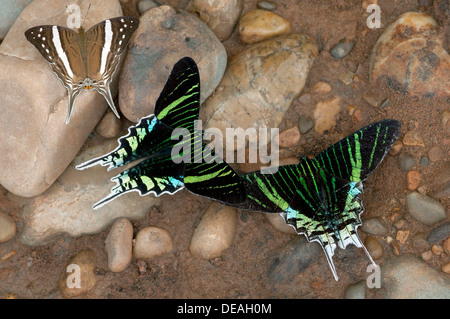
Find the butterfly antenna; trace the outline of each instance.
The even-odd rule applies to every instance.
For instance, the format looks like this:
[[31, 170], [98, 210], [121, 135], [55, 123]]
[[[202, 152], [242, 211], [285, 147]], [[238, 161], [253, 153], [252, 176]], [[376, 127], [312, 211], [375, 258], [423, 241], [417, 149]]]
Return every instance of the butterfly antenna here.
[[91, 4], [90, 2], [86, 13], [86, 14], [83, 19], [83, 21], [81, 25], [84, 25], [85, 20], [87, 19], [87, 16], [89, 12], [91, 5]]

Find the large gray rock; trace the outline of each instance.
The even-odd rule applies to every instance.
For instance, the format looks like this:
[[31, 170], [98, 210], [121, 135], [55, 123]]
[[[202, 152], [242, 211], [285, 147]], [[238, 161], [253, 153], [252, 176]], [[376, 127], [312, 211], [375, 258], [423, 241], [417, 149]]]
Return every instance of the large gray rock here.
[[[57, 78], [46, 61], [31, 43], [26, 40], [24, 33], [28, 28], [43, 24], [53, 24], [65, 26], [68, 15], [66, 6], [72, 4], [72, 0], [61, 1], [35, 0], [23, 10], [0, 46], [0, 139], [0, 183], [11, 192], [19, 196], [30, 197], [40, 194], [48, 188], [68, 166], [80, 149], [87, 137], [101, 118], [107, 106], [105, 99], [97, 92], [83, 92], [77, 97], [70, 123], [66, 125], [65, 120], [67, 116], [68, 102], [67, 90]], [[87, 11], [88, 5], [92, 4], [83, 26], [87, 28], [105, 19], [121, 15], [122, 11], [118, 0], [99, 0], [94, 3], [88, 0], [77, 1], [82, 13]]]
[[20, 240], [27, 245], [42, 245], [61, 234], [65, 234], [75, 237], [85, 234], [92, 234], [99, 233], [113, 223], [116, 218], [123, 217], [130, 219], [140, 219], [155, 205], [159, 203], [159, 199], [151, 195], [142, 197], [136, 192], [128, 193], [118, 197], [106, 205], [94, 211], [92, 205], [110, 193], [110, 188], [116, 185], [109, 179], [118, 174], [117, 170], [107, 172], [105, 167], [97, 166], [81, 171], [76, 170], [75, 166], [88, 160], [104, 154], [118, 146], [115, 140], [111, 140], [102, 144], [86, 149], [77, 156], [69, 167], [47, 191], [40, 195], [31, 199], [24, 200], [16, 196], [10, 196], [13, 201], [23, 206], [21, 219], [22, 229]]
[[21, 12], [32, 0], [2, 0], [1, 4], [0, 17], [0, 40], [4, 39], [5, 36], [8, 32], [10, 28]]
[[124, 62], [119, 87], [119, 102], [122, 113], [131, 121], [136, 122], [142, 117], [153, 113], [154, 105], [164, 86], [174, 64], [180, 59], [186, 56], [192, 57], [198, 66], [201, 82], [201, 101], [205, 100], [214, 90], [220, 81], [226, 68], [227, 58], [226, 50], [223, 45], [207, 25], [195, 16], [183, 11], [178, 11], [172, 7], [164, 5], [152, 9], [144, 13], [140, 18], [140, 25], [134, 36], [134, 41], [130, 46], [130, 50]]
[[431, 267], [412, 254], [405, 254], [403, 255], [390, 257], [382, 269], [382, 283], [381, 290], [383, 297], [391, 299], [434, 299], [439, 298], [446, 299], [450, 299], [450, 281], [446, 275]]

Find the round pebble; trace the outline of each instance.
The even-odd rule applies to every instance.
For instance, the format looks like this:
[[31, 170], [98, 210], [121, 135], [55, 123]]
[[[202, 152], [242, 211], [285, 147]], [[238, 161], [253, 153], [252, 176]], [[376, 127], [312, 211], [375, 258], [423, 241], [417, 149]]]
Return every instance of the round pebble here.
[[217, 202], [212, 202], [195, 230], [191, 240], [190, 251], [192, 255], [202, 259], [213, 259], [221, 256], [223, 252], [231, 246], [236, 235], [238, 219], [235, 208], [223, 205]]
[[421, 157], [420, 161], [420, 165], [423, 167], [428, 167], [429, 163], [429, 159], [426, 157]]
[[364, 244], [370, 255], [374, 260], [380, 259], [383, 255], [384, 251], [383, 252], [383, 247], [381, 244], [375, 237], [371, 236], [367, 236], [364, 242]]
[[425, 195], [416, 192], [412, 192], [406, 196], [406, 205], [409, 213], [413, 218], [422, 223], [429, 226], [446, 219], [446, 214], [445, 209], [441, 203]]
[[141, 15], [147, 11], [158, 6], [158, 4], [151, 0], [142, 0], [137, 3], [137, 8], [139, 12], [140, 16]]
[[428, 153], [429, 158], [432, 162], [436, 162], [442, 159], [443, 157], [443, 152], [440, 147], [436, 146], [435, 146], [431, 148]]
[[365, 280], [362, 280], [346, 288], [345, 293], [345, 299], [365, 299], [366, 292], [366, 288], [367, 284]]
[[121, 129], [122, 124], [121, 120], [117, 118], [113, 112], [107, 112], [103, 117], [99, 124], [98, 124], [96, 128], [96, 132], [103, 137], [108, 138], [112, 138], [118, 135]]
[[342, 39], [341, 41], [330, 50], [330, 54], [337, 60], [341, 59], [345, 57], [350, 53], [353, 48], [354, 44], [354, 41], [347, 41], [346, 39]]
[[287, 20], [276, 14], [266, 10], [256, 9], [250, 11], [243, 15], [239, 23], [238, 29], [240, 37], [242, 43], [247, 44], [251, 44], [259, 42], [266, 39], [289, 33], [292, 28], [291, 23]]
[[326, 131], [331, 130], [336, 124], [336, 120], [341, 110], [340, 103], [340, 97], [335, 97], [327, 100], [320, 101], [316, 104], [314, 112], [315, 126], [314, 128], [317, 133], [322, 134]]
[[448, 274], [450, 274], [450, 262], [447, 262], [447, 263], [443, 265], [441, 269], [442, 269], [442, 271]]
[[7, 214], [1, 211], [0, 212], [0, 243], [6, 242], [14, 237], [16, 233], [16, 225], [13, 219]]
[[113, 272], [121, 272], [125, 270], [128, 266], [131, 261], [132, 257], [133, 228], [131, 223], [128, 219], [124, 218], [118, 218], [114, 223], [105, 241], [106, 245], [106, 249], [108, 257], [108, 269]]
[[327, 83], [323, 81], [318, 81], [312, 88], [312, 92], [322, 94], [326, 94], [331, 92], [331, 86]]
[[133, 254], [136, 259], [153, 258], [160, 256], [173, 250], [173, 245], [171, 236], [169, 232], [163, 229], [156, 227], [151, 226], [141, 229], [137, 234], [135, 240], [135, 244], [133, 248]]
[[399, 155], [397, 162], [400, 169], [401, 170], [405, 172], [407, 171], [415, 165], [415, 160], [413, 155], [407, 153], [403, 153]]
[[444, 251], [443, 247], [441, 245], [437, 244], [433, 245], [432, 244], [432, 248], [431, 250], [433, 253], [434, 254], [438, 256], [442, 254]]
[[260, 1], [257, 3], [257, 7], [260, 9], [269, 10], [269, 11], [273, 11], [277, 8], [276, 3], [275, 3], [271, 1]]
[[389, 152], [390, 155], [393, 156], [397, 155], [401, 150], [403, 148], [403, 144], [402, 142], [397, 140], [391, 148]]
[[299, 118], [299, 129], [301, 134], [305, 134], [311, 130], [314, 126], [314, 122], [313, 121], [310, 117], [303, 115], [302, 114]]
[[59, 286], [62, 293], [66, 298], [72, 298], [87, 292], [94, 287], [97, 279], [96, 278], [95, 270], [97, 257], [92, 250], [85, 250], [77, 254], [63, 269], [59, 282]]
[[409, 171], [407, 174], [407, 188], [410, 190], [416, 190], [419, 186], [421, 179], [421, 173], [417, 171]]
[[295, 126], [283, 131], [279, 135], [279, 146], [282, 147], [287, 148], [295, 146], [300, 141], [301, 135], [299, 129]]
[[388, 230], [383, 221], [381, 217], [370, 217], [372, 218], [367, 218], [363, 220], [363, 223], [361, 227], [361, 230], [368, 234], [382, 236], [386, 235], [388, 232]]

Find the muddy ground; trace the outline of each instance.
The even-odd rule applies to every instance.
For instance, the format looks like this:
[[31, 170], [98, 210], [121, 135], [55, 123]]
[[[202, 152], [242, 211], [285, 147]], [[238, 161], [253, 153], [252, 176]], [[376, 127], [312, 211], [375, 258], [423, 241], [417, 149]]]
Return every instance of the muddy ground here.
[[[18, 240], [19, 236], [0, 245], [0, 257], [14, 250], [16, 254], [0, 263], [0, 297], [31, 298], [63, 298], [58, 286], [58, 281], [68, 260], [79, 252], [88, 248], [92, 249], [98, 257], [96, 273], [98, 277], [95, 287], [79, 298], [343, 298], [347, 286], [367, 278], [368, 260], [361, 249], [350, 246], [344, 251], [338, 248], [334, 260], [340, 279], [337, 283], [333, 278], [324, 254], [320, 253], [313, 263], [304, 271], [296, 274], [288, 281], [276, 282], [268, 279], [269, 264], [276, 253], [296, 236], [277, 232], [263, 214], [239, 212], [238, 232], [233, 245], [218, 259], [208, 261], [195, 258], [189, 252], [190, 240], [194, 231], [210, 202], [184, 190], [173, 196], [163, 195], [160, 206], [149, 211], [146, 217], [133, 222], [135, 232], [147, 226], [154, 225], [168, 230], [173, 238], [174, 252], [146, 261], [147, 271], [141, 274], [135, 259], [123, 273], [111, 273], [108, 269], [104, 242], [109, 228], [99, 234], [74, 238], [62, 236], [41, 247], [26, 247]], [[309, 94], [313, 85], [319, 81], [325, 81], [333, 87], [330, 96], [340, 96], [342, 106], [357, 105], [362, 112], [361, 122], [342, 112], [334, 130], [322, 136], [312, 132], [303, 135], [297, 147], [282, 151], [285, 156], [313, 155], [356, 130], [372, 122], [386, 118], [400, 119], [403, 124], [401, 138], [408, 129], [417, 129], [426, 147], [404, 147], [403, 151], [411, 151], [416, 159], [415, 169], [422, 174], [421, 185], [427, 193], [440, 188], [444, 184], [443, 175], [448, 159], [450, 140], [442, 127], [442, 113], [450, 108], [447, 100], [434, 98], [418, 99], [392, 90], [383, 83], [370, 84], [368, 80], [369, 57], [374, 44], [385, 28], [401, 14], [408, 11], [417, 11], [420, 3], [426, 5], [422, 8], [436, 19], [442, 28], [442, 36], [450, 34], [448, 15], [444, 5], [445, 0], [425, 1], [410, 0], [406, 1], [378, 0], [382, 13], [382, 29], [368, 29], [365, 23], [367, 16], [359, 0], [331, 0], [311, 1], [279, 0], [275, 12], [292, 22], [294, 32], [303, 32], [317, 38], [321, 52], [309, 75], [306, 87], [290, 108], [280, 130], [296, 125], [301, 114], [312, 116], [315, 104], [325, 96]], [[399, 169], [396, 157], [388, 156], [364, 185], [363, 202], [366, 210], [362, 217], [382, 216], [390, 231], [389, 236], [395, 238], [396, 231], [390, 217], [399, 212], [406, 220], [412, 235], [421, 232], [427, 234], [432, 228], [419, 223], [408, 214], [405, 205], [405, 197], [407, 193], [406, 174]], [[357, 41], [347, 58], [335, 61], [327, 51], [344, 37]], [[10, 214], [18, 223], [20, 233], [20, 209], [9, 200], [5, 189], [0, 186], [0, 209]], [[391, 101], [385, 109], [371, 107], [362, 97], [368, 90]], [[430, 148], [437, 145], [442, 149], [443, 158], [425, 167], [418, 165], [418, 159], [428, 155]], [[231, 38], [223, 42], [230, 57], [246, 47], [240, 43], [236, 29]], [[357, 73], [358, 81], [348, 85], [341, 82], [339, 76], [349, 70]], [[412, 253], [420, 257], [423, 251], [414, 247], [410, 240], [400, 246], [400, 253]], [[380, 240], [383, 244], [385, 254], [377, 261], [381, 266], [394, 252], [383, 236]], [[135, 5], [137, 0], [122, 1], [125, 15], [138, 15]], [[367, 289], [367, 298], [381, 298], [383, 289]], [[256, 0], [245, 1], [243, 13], [256, 8]], [[427, 263], [440, 271], [442, 260], [434, 257]], [[187, 1], [159, 1], [163, 4], [181, 5]], [[360, 237], [364, 240], [366, 234], [359, 229]], [[441, 202], [448, 207], [448, 200]]]

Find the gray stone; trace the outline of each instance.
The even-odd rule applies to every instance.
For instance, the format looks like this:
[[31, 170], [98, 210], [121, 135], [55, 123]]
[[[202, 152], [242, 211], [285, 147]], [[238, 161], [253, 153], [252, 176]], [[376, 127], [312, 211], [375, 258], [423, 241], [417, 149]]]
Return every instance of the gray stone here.
[[137, 7], [138, 10], [140, 15], [141, 15], [147, 11], [154, 8], [158, 6], [158, 4], [151, 0], [142, 0], [138, 2]]
[[415, 160], [413, 155], [407, 153], [403, 153], [398, 156], [398, 165], [400, 169], [401, 170], [405, 172], [407, 171], [415, 165]]
[[1, 211], [0, 212], [0, 243], [6, 242], [14, 237], [16, 233], [16, 225], [13, 219], [7, 214]]
[[276, 3], [275, 3], [271, 1], [260, 1], [257, 3], [257, 7], [260, 9], [268, 10], [270, 11], [274, 11], [277, 7]]
[[347, 56], [351, 51], [352, 50], [354, 45], [354, 41], [348, 41], [345, 39], [343, 39], [336, 45], [330, 50], [330, 54], [337, 60], [341, 59]]
[[300, 236], [287, 243], [286, 245], [281, 251], [277, 252], [271, 257], [268, 260], [268, 276], [271, 281], [276, 282], [285, 282], [290, 280], [306, 269], [312, 261], [316, 259], [321, 250], [320, 245], [308, 242], [304, 236]]
[[450, 299], [450, 281], [446, 275], [429, 266], [414, 255], [410, 254], [403, 254], [399, 256], [393, 256], [388, 259], [382, 269], [382, 289], [380, 291], [384, 298], [393, 299]]
[[381, 217], [373, 217], [369, 218], [363, 219], [363, 224], [362, 222], [361, 230], [368, 234], [382, 236], [387, 235], [388, 231], [388, 230], [383, 221]]
[[299, 117], [299, 125], [300, 133], [303, 134], [304, 134], [310, 131], [314, 126], [314, 122], [310, 117], [302, 115], [302, 116]]
[[345, 299], [365, 299], [366, 295], [366, 286], [367, 284], [365, 280], [362, 280], [346, 288], [345, 293]]
[[431, 231], [427, 239], [428, 242], [433, 245], [442, 240], [444, 240], [449, 237], [450, 237], [450, 220], [439, 225], [433, 229]]
[[442, 204], [435, 200], [425, 195], [415, 192], [413, 192], [406, 196], [406, 205], [409, 212], [412, 217], [418, 221], [426, 225], [430, 226], [445, 219], [446, 215], [445, 209]]

